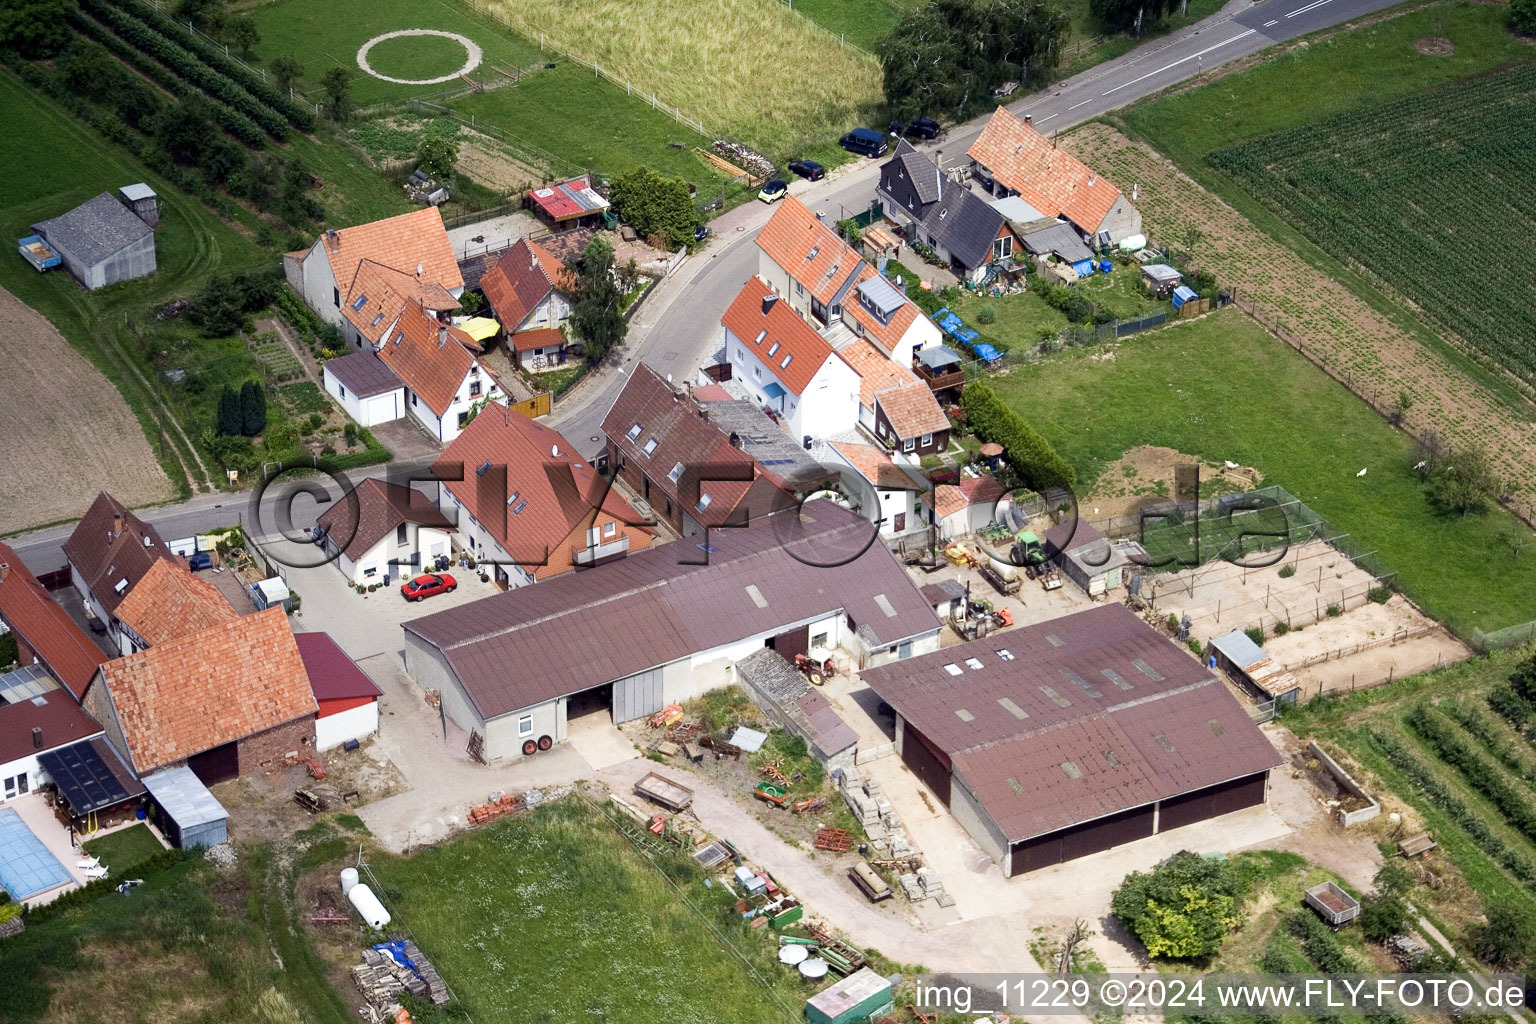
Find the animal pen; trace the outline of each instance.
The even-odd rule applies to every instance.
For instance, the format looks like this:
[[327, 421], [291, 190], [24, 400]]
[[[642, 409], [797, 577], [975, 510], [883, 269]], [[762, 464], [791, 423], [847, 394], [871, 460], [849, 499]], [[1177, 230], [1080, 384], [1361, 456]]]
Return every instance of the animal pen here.
[[1254, 627], [1270, 633], [1279, 622], [1287, 629], [1310, 625], [1391, 595], [1396, 575], [1385, 568], [1373, 552], [1363, 551], [1350, 535], [1334, 531], [1320, 516], [1282, 488], [1270, 486], [1240, 495], [1228, 495], [1193, 503], [1166, 503], [1148, 508], [1137, 516], [1122, 516], [1092, 524], [1108, 538], [1139, 538], [1148, 555], [1147, 570], [1132, 574], [1131, 591], [1153, 611], [1189, 616], [1191, 631], [1201, 638]]

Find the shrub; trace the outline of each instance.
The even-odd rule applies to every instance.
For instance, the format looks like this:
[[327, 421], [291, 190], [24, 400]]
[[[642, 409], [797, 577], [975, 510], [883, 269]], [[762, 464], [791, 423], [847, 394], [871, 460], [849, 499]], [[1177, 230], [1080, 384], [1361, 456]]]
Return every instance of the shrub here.
[[1075, 479], [1075, 471], [1055, 450], [1051, 445], [1000, 399], [990, 387], [979, 381], [967, 385], [961, 400], [970, 427], [979, 438], [1003, 445], [1006, 460], [1025, 485], [1037, 491], [1071, 487]]
[[1529, 962], [1536, 951], [1536, 922], [1527, 908], [1512, 901], [1498, 901], [1485, 906], [1485, 922], [1468, 928], [1468, 937], [1475, 952], [1486, 963], [1496, 968], [1507, 968], [1520, 966]]
[[1371, 602], [1379, 604], [1384, 604], [1388, 602], [1392, 595], [1392, 591], [1390, 587], [1384, 586], [1374, 586], [1368, 592], [1368, 598]]
[[242, 386], [240, 394], [240, 406], [242, 427], [241, 432], [248, 437], [253, 437], [259, 434], [265, 429], [267, 408], [265, 389], [258, 381], [248, 380]]
[[324, 422], [324, 417], [320, 412], [310, 413], [307, 421], [308, 431], [313, 433], [319, 430]]
[[982, 306], [977, 309], [974, 318], [977, 323], [981, 325], [991, 325], [995, 323], [996, 317], [995, 310], [989, 306]]
[[1193, 636], [1186, 638], [1186, 645], [1191, 652], [1198, 657], [1204, 657], [1204, 650], [1203, 646], [1199, 640]]
[[1278, 620], [1273, 627], [1273, 634], [1278, 637], [1287, 634], [1291, 628], [1288, 622], [1284, 620]]
[[17, 662], [19, 658], [19, 647], [16, 635], [12, 632], [8, 632], [0, 636], [0, 668], [7, 667]]
[[668, 248], [674, 250], [693, 243], [698, 217], [687, 181], [679, 178], [668, 178], [647, 167], [639, 166], [612, 179], [609, 198], [619, 216], [629, 223], [643, 236], [664, 235]]
[[1242, 632], [1257, 646], [1262, 646], [1265, 636], [1262, 627], [1249, 627]]
[[1342, 607], [1336, 603], [1330, 603], [1326, 609], [1326, 615], [1330, 618], [1339, 617], [1342, 613]]
[[1281, 578], [1290, 578], [1296, 576], [1296, 566], [1293, 564], [1286, 564], [1280, 568], [1277, 575]]
[[243, 421], [241, 410], [239, 393], [227, 384], [220, 393], [217, 409], [217, 434], [225, 436], [241, 435]]
[[1195, 854], [1182, 853], [1169, 858], [1148, 873], [1131, 872], [1117, 888], [1112, 899], [1112, 912], [1146, 947], [1150, 956], [1160, 959], [1207, 960], [1217, 952], [1228, 933], [1242, 920], [1239, 909], [1246, 894], [1246, 885], [1229, 862], [1210, 860]]

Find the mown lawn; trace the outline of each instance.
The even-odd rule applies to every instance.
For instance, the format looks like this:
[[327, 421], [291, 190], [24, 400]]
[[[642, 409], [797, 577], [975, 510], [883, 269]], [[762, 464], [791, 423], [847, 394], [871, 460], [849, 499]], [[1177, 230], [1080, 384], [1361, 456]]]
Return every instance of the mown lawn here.
[[[1401, 587], [1431, 615], [1467, 633], [1474, 625], [1486, 631], [1536, 618], [1536, 544], [1528, 543], [1519, 558], [1513, 555], [1514, 519], [1500, 512], [1465, 518], [1440, 516], [1433, 511], [1415, 474], [1410, 441], [1337, 383], [1236, 310], [1229, 310], [1113, 343], [1071, 351], [991, 378], [999, 393], [1052, 442], [1077, 471], [1079, 494], [1088, 494], [1105, 466], [1136, 445], [1164, 445], [1201, 458], [1255, 466], [1269, 483], [1283, 486], [1398, 572]], [[1001, 321], [990, 330], [1011, 346], [1015, 341], [1001, 329]]]
[[121, 877], [121, 872], [141, 863], [165, 848], [145, 824], [140, 823], [101, 837], [85, 841], [81, 846], [85, 852], [99, 858], [102, 864], [114, 869], [114, 876]]
[[[730, 898], [721, 887], [705, 889], [701, 872], [680, 854], [662, 855], [657, 861], [665, 875], [633, 849], [602, 816], [582, 802], [572, 799], [540, 808], [534, 815], [502, 820], [472, 834], [404, 858], [376, 859], [372, 864], [392, 913], [410, 930], [474, 1020], [665, 1021], [692, 1024], [728, 1020], [735, 1024], [778, 1023], [798, 1017], [808, 991], [772, 961], [772, 941], [722, 912]], [[746, 954], [771, 988], [765, 988], [721, 942], [724, 936]]]
[[[483, 80], [495, 65], [524, 68], [540, 61], [539, 47], [444, 0], [282, 0], [257, 6], [251, 12], [262, 38], [254, 51], [263, 63], [279, 55], [291, 56], [302, 64], [305, 72], [296, 87], [318, 101], [320, 77], [332, 66], [343, 66], [352, 73], [352, 97], [362, 106], [450, 89], [453, 83], [404, 86], [367, 75], [357, 66], [357, 51], [373, 37], [395, 31], [420, 28], [452, 32], [466, 36], [482, 48], [483, 64], [472, 76]], [[378, 44], [370, 54], [370, 63], [381, 73], [400, 78], [432, 78], [455, 72], [465, 61], [465, 48], [451, 39], [418, 37], [390, 40]]]

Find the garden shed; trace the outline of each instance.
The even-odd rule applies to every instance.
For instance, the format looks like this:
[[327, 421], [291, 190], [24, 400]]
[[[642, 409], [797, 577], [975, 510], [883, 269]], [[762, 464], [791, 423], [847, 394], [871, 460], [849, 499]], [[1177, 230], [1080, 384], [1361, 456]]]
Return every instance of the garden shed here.
[[844, 1024], [871, 1019], [892, 1009], [892, 986], [888, 980], [866, 966], [808, 999], [806, 1003], [805, 1018], [813, 1024]]
[[1141, 278], [1143, 286], [1152, 294], [1160, 296], [1166, 295], [1182, 283], [1182, 274], [1175, 268], [1166, 264], [1150, 264], [1142, 267]]
[[1207, 665], [1213, 670], [1218, 669], [1261, 700], [1275, 699], [1285, 702], [1296, 702], [1300, 695], [1300, 684], [1293, 675], [1274, 662], [1263, 648], [1244, 632], [1235, 631], [1213, 638], [1208, 646]]
[[227, 841], [227, 812], [190, 768], [180, 765], [148, 774], [142, 778], [156, 824], [175, 847], [183, 849], [216, 845]]

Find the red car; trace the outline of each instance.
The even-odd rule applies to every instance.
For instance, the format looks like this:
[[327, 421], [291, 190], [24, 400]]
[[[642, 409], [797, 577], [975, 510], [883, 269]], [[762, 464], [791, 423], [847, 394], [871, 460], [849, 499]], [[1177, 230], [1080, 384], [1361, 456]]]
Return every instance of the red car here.
[[408, 601], [417, 601], [440, 593], [451, 592], [456, 589], [456, 580], [450, 574], [424, 574], [402, 584], [400, 590], [403, 597]]

